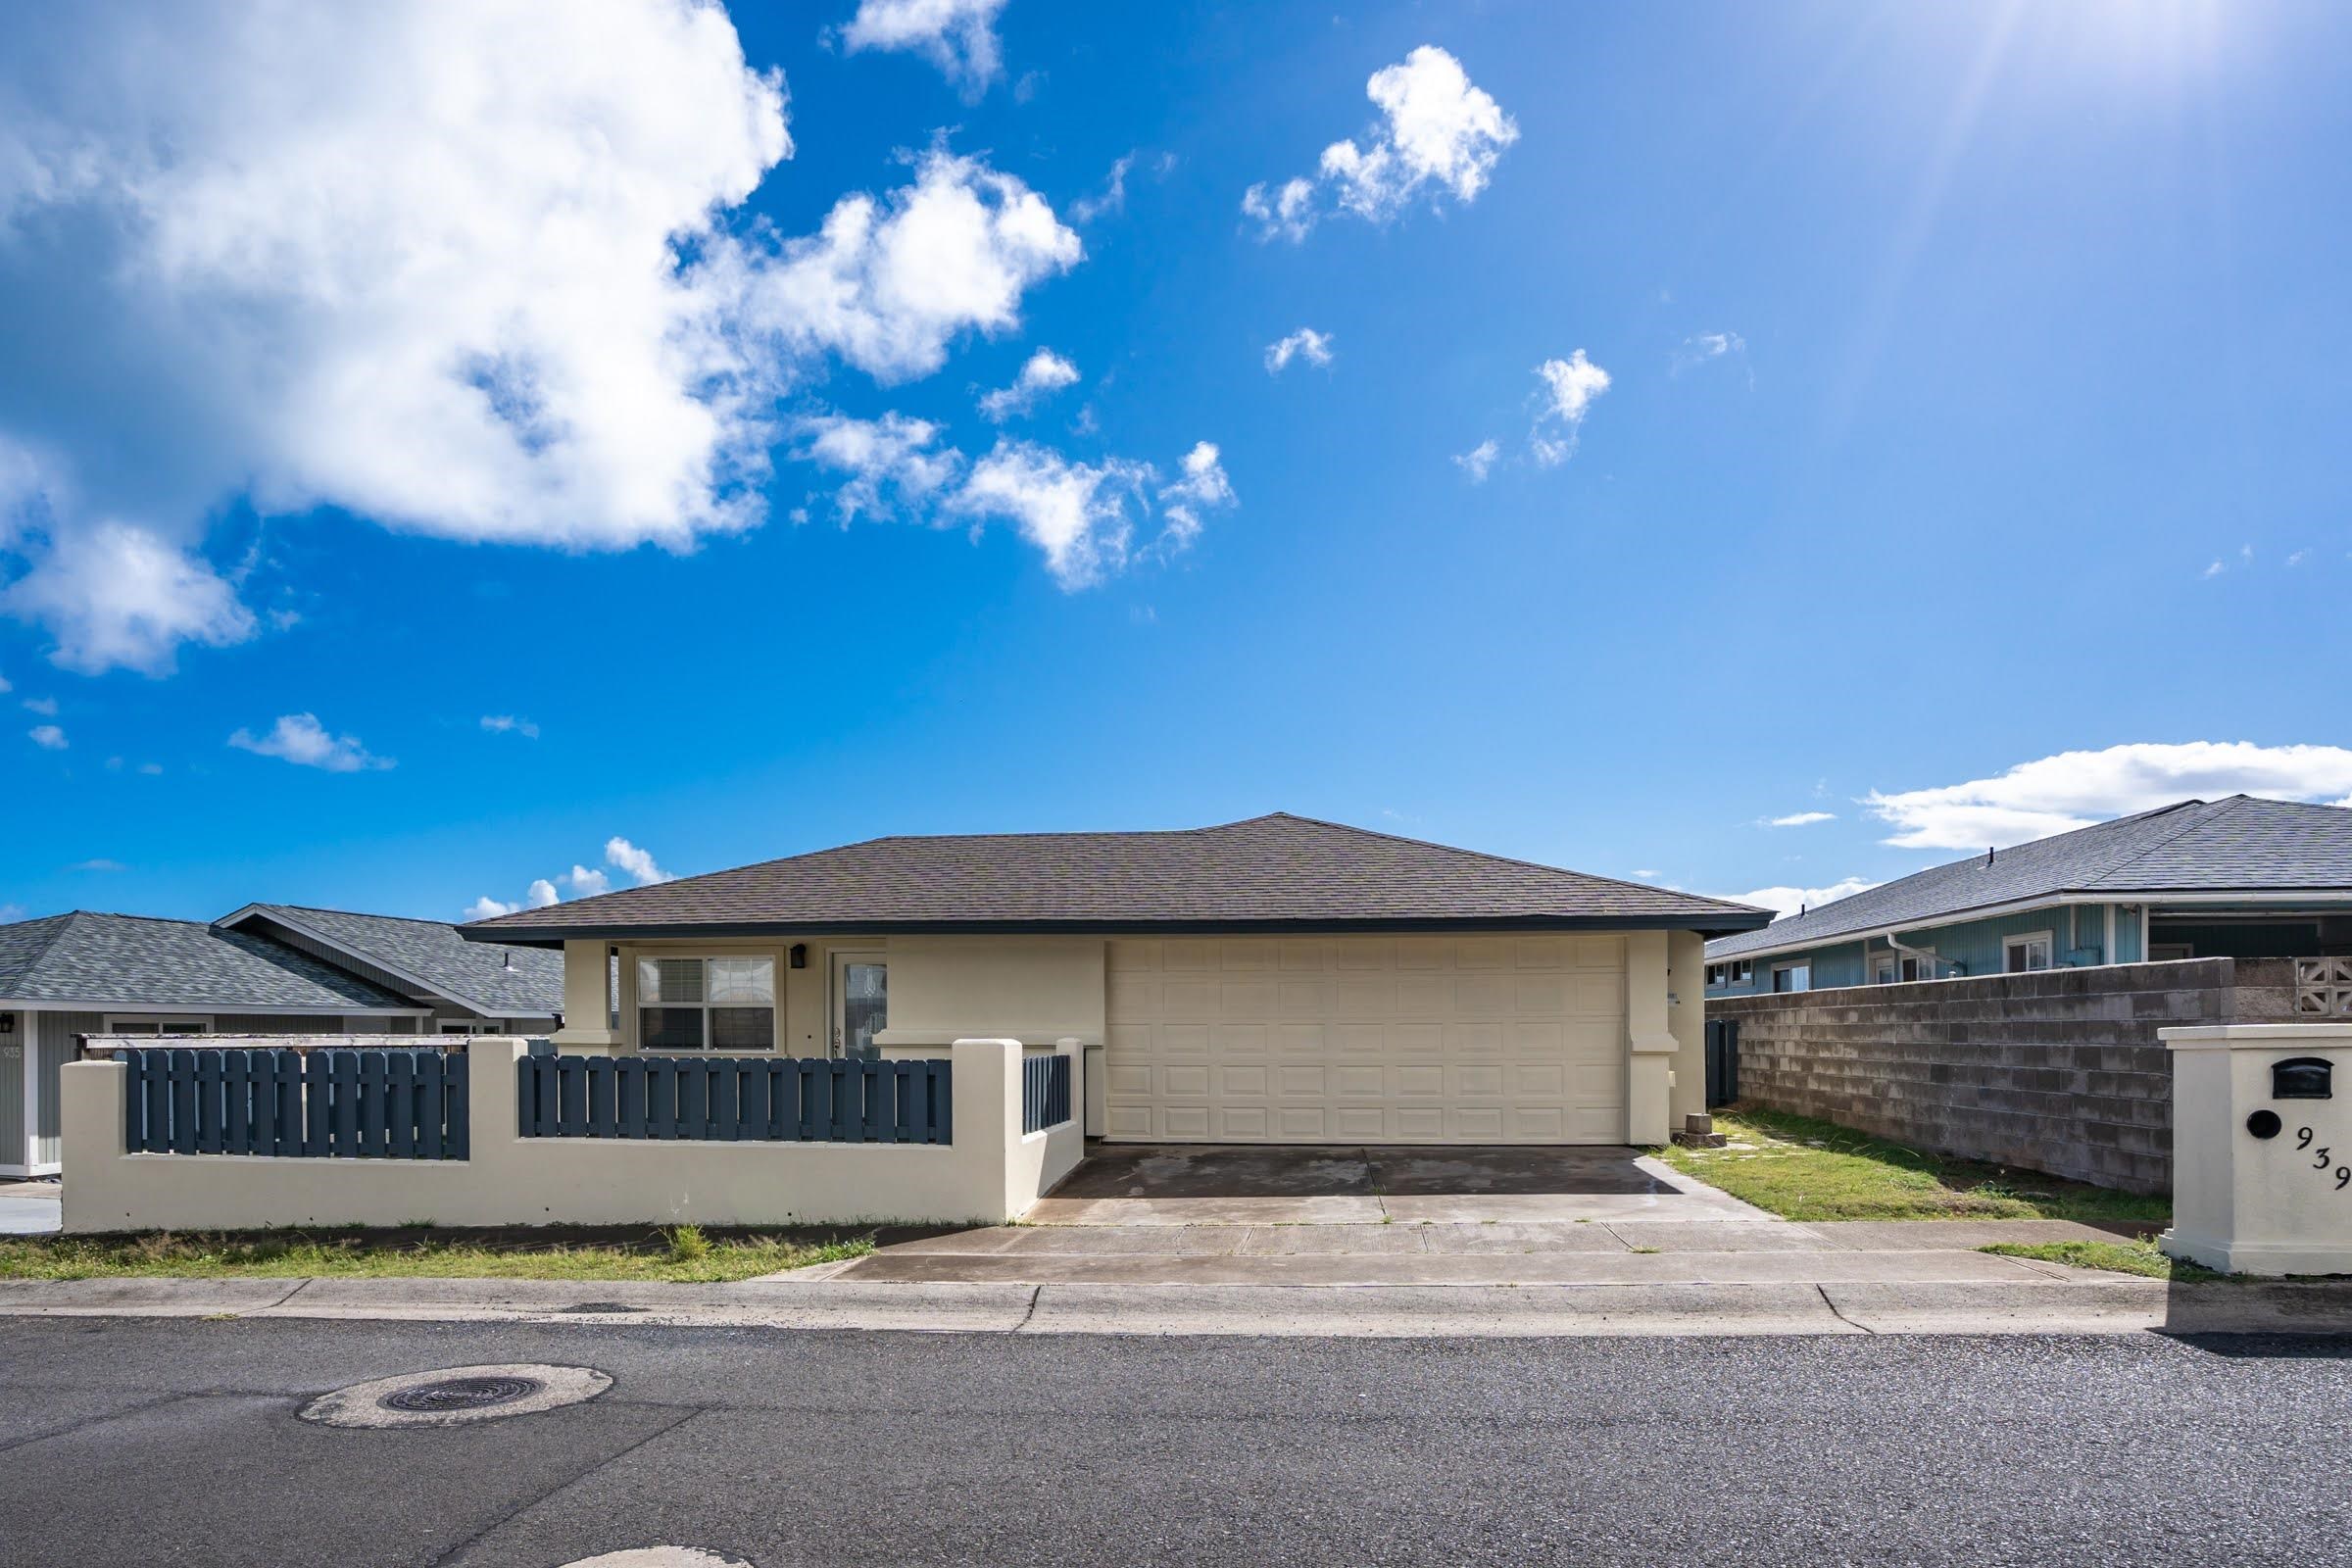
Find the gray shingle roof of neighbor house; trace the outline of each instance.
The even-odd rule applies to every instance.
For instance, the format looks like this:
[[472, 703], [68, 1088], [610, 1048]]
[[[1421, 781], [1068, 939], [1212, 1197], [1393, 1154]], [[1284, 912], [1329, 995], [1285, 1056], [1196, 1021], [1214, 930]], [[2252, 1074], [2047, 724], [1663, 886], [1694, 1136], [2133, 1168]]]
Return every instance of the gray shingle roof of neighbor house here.
[[257, 924], [266, 934], [274, 926], [349, 955], [426, 992], [464, 1004], [486, 1016], [554, 1016], [562, 1011], [564, 976], [562, 956], [539, 949], [465, 941], [448, 922], [269, 904], [253, 904], [215, 923], [223, 931]]
[[1281, 813], [1191, 830], [888, 837], [484, 920], [460, 928], [471, 940], [560, 942], [563, 938], [720, 932], [1385, 929], [1462, 925], [1492, 928], [1694, 929], [1709, 933], [1747, 929], [1769, 918], [1758, 908]]
[[220, 930], [202, 922], [82, 911], [72, 912], [0, 926], [0, 999], [26, 1004], [74, 1003], [140, 1009], [168, 1007], [211, 1010], [414, 1011], [412, 1000], [256, 934]]
[[2352, 896], [2352, 811], [2335, 807], [2239, 797], [2211, 802], [2189, 801], [2017, 846], [1928, 869], [1708, 945], [1710, 960], [1788, 951], [1868, 932], [1944, 922], [1987, 908], [2079, 893], [2130, 901], [2172, 893], [2328, 893]]

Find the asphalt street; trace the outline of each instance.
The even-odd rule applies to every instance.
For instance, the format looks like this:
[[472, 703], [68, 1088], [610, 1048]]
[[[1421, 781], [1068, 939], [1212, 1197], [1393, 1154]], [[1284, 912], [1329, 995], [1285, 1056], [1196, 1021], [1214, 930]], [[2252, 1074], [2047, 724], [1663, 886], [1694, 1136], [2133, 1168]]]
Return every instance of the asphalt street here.
[[[1371, 1341], [977, 1336], [681, 1328], [278, 1321], [17, 1319], [0, 1321], [0, 1565], [555, 1565], [656, 1544], [694, 1546], [755, 1564], [1315, 1564], [1621, 1563], [2343, 1564], [2352, 1552], [2352, 1341], [2137, 1337]], [[452, 1429], [339, 1428], [297, 1419], [311, 1396], [368, 1379], [485, 1362], [588, 1365], [613, 1381], [588, 1401]]]

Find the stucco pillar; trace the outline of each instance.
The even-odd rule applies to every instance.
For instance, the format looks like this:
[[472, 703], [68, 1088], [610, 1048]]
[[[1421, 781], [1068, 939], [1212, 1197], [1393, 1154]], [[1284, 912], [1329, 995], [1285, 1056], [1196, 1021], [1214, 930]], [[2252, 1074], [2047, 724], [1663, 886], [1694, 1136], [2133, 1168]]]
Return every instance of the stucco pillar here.
[[571, 940], [564, 942], [564, 1024], [552, 1038], [561, 1051], [609, 1051], [619, 1045], [620, 1035], [612, 1027], [611, 959], [608, 944], [602, 940]]
[[126, 1206], [113, 1180], [126, 1152], [123, 1101], [128, 1068], [117, 1061], [81, 1060], [65, 1063], [60, 1072], [61, 1229], [66, 1232], [85, 1232], [126, 1228]]
[[1670, 1136], [1672, 1069], [1680, 1044], [1669, 1025], [1669, 934], [1664, 931], [1637, 931], [1627, 935], [1627, 1010], [1629, 1039], [1628, 1102], [1628, 1142], [1638, 1145], [1666, 1144]]
[[1677, 931], [1669, 933], [1667, 1028], [1676, 1041], [1669, 1104], [1669, 1133], [1682, 1129], [1687, 1116], [1706, 1111], [1704, 1026], [1704, 939], [1696, 932]]

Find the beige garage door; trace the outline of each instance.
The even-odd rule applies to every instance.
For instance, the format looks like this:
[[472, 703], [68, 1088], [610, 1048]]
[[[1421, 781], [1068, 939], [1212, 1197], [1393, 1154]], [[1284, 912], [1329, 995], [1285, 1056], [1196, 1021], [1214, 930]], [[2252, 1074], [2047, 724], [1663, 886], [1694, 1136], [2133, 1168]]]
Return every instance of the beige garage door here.
[[1625, 956], [1620, 936], [1538, 936], [1116, 940], [1109, 946], [1105, 1136], [1120, 1141], [1281, 1143], [1618, 1143], [1625, 1137]]

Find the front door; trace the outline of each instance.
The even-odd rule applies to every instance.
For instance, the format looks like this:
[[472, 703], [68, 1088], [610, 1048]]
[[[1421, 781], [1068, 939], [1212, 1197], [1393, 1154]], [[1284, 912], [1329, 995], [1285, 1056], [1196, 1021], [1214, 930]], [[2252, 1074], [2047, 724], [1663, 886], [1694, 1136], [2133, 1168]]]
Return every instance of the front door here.
[[856, 1059], [874, 1059], [880, 1054], [873, 1037], [887, 1027], [887, 967], [880, 953], [847, 952], [833, 954], [831, 1055]]

